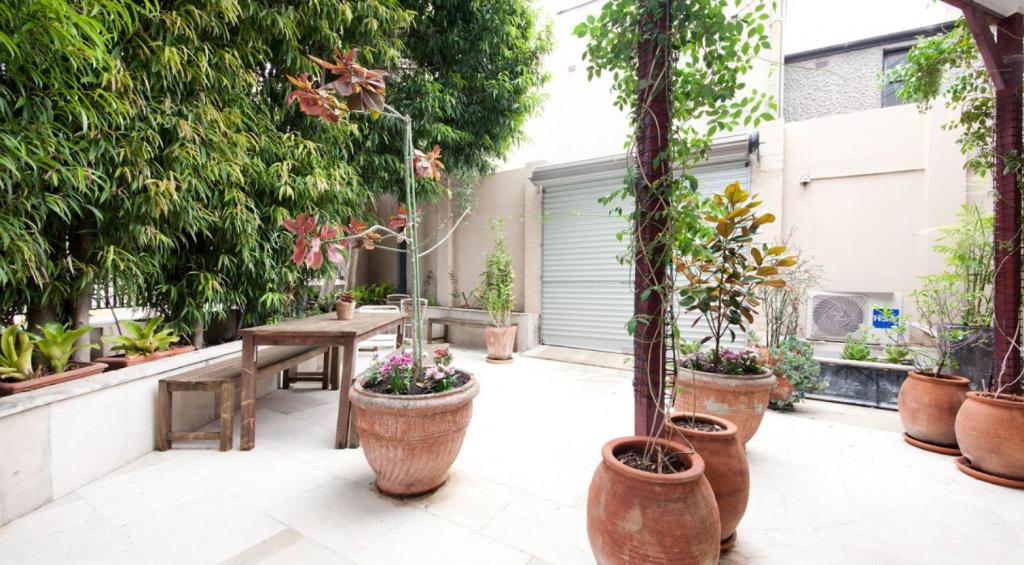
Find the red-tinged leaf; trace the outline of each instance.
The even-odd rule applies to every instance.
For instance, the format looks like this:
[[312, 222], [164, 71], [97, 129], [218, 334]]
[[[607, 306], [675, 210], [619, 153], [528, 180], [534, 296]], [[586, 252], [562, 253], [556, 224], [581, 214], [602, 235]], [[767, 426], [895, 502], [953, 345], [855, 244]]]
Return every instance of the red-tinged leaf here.
[[401, 204], [396, 214], [389, 217], [389, 228], [394, 231], [400, 231], [405, 228], [407, 221], [407, 209], [405, 204]]

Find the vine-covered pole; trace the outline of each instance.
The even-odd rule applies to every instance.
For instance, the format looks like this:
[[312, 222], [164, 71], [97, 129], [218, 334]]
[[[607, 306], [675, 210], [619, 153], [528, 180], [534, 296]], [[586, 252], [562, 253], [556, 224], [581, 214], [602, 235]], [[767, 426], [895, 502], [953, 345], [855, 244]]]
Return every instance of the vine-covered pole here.
[[636, 106], [636, 131], [637, 169], [634, 224], [634, 318], [636, 322], [634, 337], [634, 370], [635, 434], [645, 436], [655, 434], [661, 425], [665, 382], [665, 316], [667, 307], [665, 293], [669, 275], [668, 238], [671, 180], [669, 145], [670, 123], [670, 80], [671, 42], [669, 37], [670, 21], [670, 2], [666, 0], [642, 2], [638, 27], [639, 39], [637, 51], [638, 102]]

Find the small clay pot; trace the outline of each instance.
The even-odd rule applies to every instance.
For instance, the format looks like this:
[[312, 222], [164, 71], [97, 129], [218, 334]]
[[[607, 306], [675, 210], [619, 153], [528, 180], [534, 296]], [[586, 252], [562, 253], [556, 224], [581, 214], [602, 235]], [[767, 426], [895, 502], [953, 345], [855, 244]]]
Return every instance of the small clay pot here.
[[489, 326], [485, 328], [485, 337], [487, 352], [487, 361], [494, 362], [511, 362], [517, 333], [517, 326], [513, 325], [512, 326], [500, 327]]
[[354, 301], [350, 302], [342, 302], [340, 301], [336, 303], [336, 312], [338, 320], [351, 320], [354, 316], [356, 304]]
[[[682, 445], [667, 440], [642, 437], [625, 437], [610, 441], [602, 448], [602, 460], [595, 471], [589, 491], [587, 506], [587, 531], [594, 555], [598, 565], [641, 564], [647, 565], [716, 564], [719, 558], [721, 526], [713, 492], [705, 476], [705, 465], [701, 457]], [[642, 449], [648, 441], [655, 441], [660, 446], [679, 453], [689, 466], [685, 471], [669, 474], [656, 474], [635, 469], [619, 462], [615, 455], [633, 449]]]
[[[750, 488], [750, 474], [745, 450], [737, 435], [738, 430], [735, 424], [725, 419], [703, 414], [688, 414], [674, 413], [664, 427], [667, 439], [683, 444], [689, 442], [705, 462], [705, 475], [714, 493], [720, 518], [722, 552], [726, 551], [734, 545], [736, 537], [736, 529], [744, 514], [748, 503]], [[714, 424], [720, 427], [720, 431], [704, 431], [687, 427], [685, 423], [692, 420], [703, 423]]]
[[777, 381], [775, 387], [771, 390], [770, 401], [783, 404], [787, 403], [794, 393], [795, 391], [795, 387], [788, 378], [784, 375], [776, 373], [776, 377]]
[[470, 379], [462, 386], [442, 393], [417, 395], [395, 395], [378, 393], [366, 390], [360, 382], [355, 383], [349, 393], [360, 443], [367, 460], [376, 475], [376, 483], [381, 492], [389, 496], [402, 497], [416, 496], [436, 490], [446, 482], [450, 468], [460, 451], [472, 414], [472, 402], [480, 389], [475, 378], [463, 371], [457, 371]]
[[744, 445], [753, 437], [760, 425], [769, 402], [776, 378], [770, 371], [756, 375], [725, 375], [702, 372], [684, 368], [677, 371], [675, 380], [678, 393], [674, 405], [674, 410], [683, 413], [697, 412], [725, 418], [736, 425], [738, 437]]
[[962, 377], [948, 375], [936, 376], [909, 371], [899, 391], [898, 402], [899, 415], [904, 429], [907, 442], [917, 447], [931, 451], [949, 455], [959, 455], [956, 433], [954, 427], [958, 411], [968, 395], [970, 380]]
[[955, 433], [960, 449], [972, 468], [992, 477], [1010, 480], [1002, 481], [979, 477], [1000, 484], [1024, 489], [1024, 396], [1003, 395], [997, 399], [992, 393], [969, 392], [955, 420]]

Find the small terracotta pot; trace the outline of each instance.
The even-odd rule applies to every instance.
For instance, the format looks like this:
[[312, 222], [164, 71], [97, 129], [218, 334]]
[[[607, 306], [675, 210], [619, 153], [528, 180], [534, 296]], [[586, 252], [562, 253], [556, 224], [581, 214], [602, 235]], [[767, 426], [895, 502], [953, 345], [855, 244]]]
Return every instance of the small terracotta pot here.
[[472, 415], [472, 401], [479, 391], [479, 386], [475, 378], [463, 371], [458, 372], [469, 377], [469, 381], [461, 387], [441, 393], [409, 396], [382, 394], [366, 390], [360, 382], [355, 383], [349, 393], [354, 412], [354, 420], [362, 448], [369, 464], [376, 474], [376, 483], [381, 492], [389, 496], [406, 497], [428, 493], [442, 486], [447, 479], [449, 470], [460, 450]]
[[696, 412], [717, 416], [728, 420], [736, 425], [739, 439], [744, 445], [753, 437], [760, 425], [769, 402], [776, 378], [771, 372], [755, 375], [723, 375], [690, 370], [684, 368], [676, 372], [676, 385], [678, 393], [675, 400], [674, 409], [679, 412], [688, 413]]
[[943, 375], [940, 378], [910, 370], [899, 391], [898, 402], [899, 415], [905, 432], [905, 438], [911, 445], [931, 451], [951, 455], [959, 455], [954, 426], [958, 411], [968, 396], [970, 381], [964, 377]]
[[342, 302], [340, 301], [336, 303], [336, 312], [338, 320], [351, 320], [354, 316], [356, 304], [355, 302]]
[[771, 390], [770, 401], [783, 404], [788, 403], [795, 391], [795, 387], [784, 374], [776, 374], [776, 386]]
[[485, 329], [485, 337], [487, 352], [487, 360], [494, 362], [506, 362], [511, 360], [516, 338], [517, 330], [517, 326], [513, 325], [506, 327], [501, 327], [487, 326]]
[[88, 363], [70, 362], [69, 369], [62, 372], [28, 380], [13, 382], [0, 382], [0, 397], [41, 388], [98, 374], [106, 369], [107, 365], [100, 363]]
[[101, 363], [107, 365], [107, 371], [117, 370], [123, 368], [178, 355], [191, 352], [195, 350], [194, 346], [188, 345], [183, 346], [175, 346], [163, 351], [158, 351], [151, 354], [129, 357], [124, 355], [106, 356], [94, 359], [94, 362]]
[[[730, 549], [735, 541], [736, 529], [744, 514], [748, 503], [750, 488], [750, 473], [745, 450], [737, 435], [738, 430], [734, 423], [724, 419], [704, 414], [688, 414], [674, 413], [665, 427], [666, 438], [685, 445], [680, 436], [689, 442], [705, 462], [705, 475], [714, 493], [720, 518], [722, 552]], [[692, 418], [698, 422], [717, 424], [723, 430], [717, 431], [704, 431], [688, 428], [679, 423], [687, 421]]]
[[682, 445], [662, 439], [653, 440], [660, 445], [680, 453], [690, 466], [686, 471], [670, 474], [657, 474], [637, 470], [618, 461], [615, 455], [631, 449], [642, 448], [651, 438], [639, 437], [624, 437], [610, 441], [602, 448], [602, 460], [595, 471], [589, 490], [587, 506], [587, 530], [593, 552], [598, 565], [639, 564], [649, 565], [688, 564], [715, 564], [719, 559], [721, 526], [712, 489], [704, 475], [705, 465], [701, 457]]
[[[1004, 396], [997, 399], [992, 393], [969, 392], [955, 420], [955, 431], [960, 450], [974, 468], [994, 477], [1008, 479], [1017, 483], [1024, 482], [1024, 396]], [[1024, 485], [1012, 485], [1023, 489]]]

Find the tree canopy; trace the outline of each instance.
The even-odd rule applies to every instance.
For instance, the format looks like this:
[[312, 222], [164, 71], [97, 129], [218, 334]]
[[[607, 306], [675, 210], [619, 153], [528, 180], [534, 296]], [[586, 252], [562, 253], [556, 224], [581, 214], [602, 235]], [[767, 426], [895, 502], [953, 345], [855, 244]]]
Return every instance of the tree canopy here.
[[400, 189], [402, 172], [400, 131], [354, 120], [344, 125], [323, 125], [286, 106], [287, 74], [316, 71], [306, 54], [358, 47], [362, 60], [389, 72], [389, 98], [415, 119], [417, 145], [444, 143], [448, 166], [482, 172], [520, 138], [522, 122], [537, 106], [544, 77], [539, 62], [549, 47], [548, 33], [526, 0], [425, 2], [388, 0], [298, 2], [238, 1], [211, 3], [193, 1], [137, 2], [125, 0], [15, 0], [0, 7], [0, 187], [4, 203], [0, 210], [0, 315], [43, 311], [36, 319], [71, 317], [74, 303], [95, 284], [115, 284], [119, 293], [163, 313], [181, 329], [205, 323], [238, 305], [251, 323], [281, 315], [289, 306], [293, 290], [305, 283], [299, 267], [285, 267], [292, 242], [279, 226], [284, 218], [308, 211], [342, 223], [372, 214], [373, 195]]

